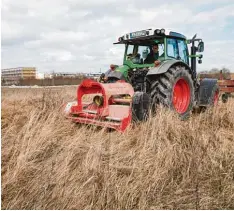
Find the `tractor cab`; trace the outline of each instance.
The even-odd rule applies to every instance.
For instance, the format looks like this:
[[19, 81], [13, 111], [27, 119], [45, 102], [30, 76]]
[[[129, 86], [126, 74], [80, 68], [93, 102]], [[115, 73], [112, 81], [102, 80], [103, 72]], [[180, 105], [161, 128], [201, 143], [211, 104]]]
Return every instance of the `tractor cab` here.
[[[165, 30], [165, 29], [149, 29], [140, 31], [128, 33], [123, 36], [119, 37], [118, 42], [113, 44], [125, 44], [125, 49], [123, 61], [123, 65], [118, 66], [109, 76], [109, 80], [123, 80], [119, 76], [119, 72], [123, 75], [123, 79], [129, 82], [134, 86], [137, 80], [137, 86], [134, 90], [142, 90], [143, 85], [139, 85], [138, 81], [141, 80], [141, 83], [144, 83], [143, 80], [151, 80], [151, 75], [159, 74], [167, 71], [167, 70], [172, 64], [180, 62], [185, 66], [191, 70], [194, 78], [196, 78], [196, 60], [197, 56], [196, 53], [202, 46], [199, 48], [194, 45], [195, 41], [201, 42], [201, 39], [195, 39], [195, 37], [191, 40], [187, 40], [185, 36], [179, 33]], [[191, 52], [192, 55], [189, 55], [187, 43], [192, 43]], [[144, 85], [145, 91], [148, 88]], [[203, 57], [199, 57], [200, 59]], [[204, 49], [204, 43], [203, 46]]]
[[153, 46], [158, 46], [158, 50], [157, 55], [155, 59], [160, 61], [173, 60], [179, 60], [189, 65], [189, 54], [186, 41], [186, 37], [184, 35], [174, 32], [167, 32], [163, 29], [157, 29], [153, 31], [149, 29], [150, 30], [144, 30], [127, 34], [119, 38], [119, 42], [113, 44], [125, 44], [125, 51], [123, 64], [127, 64], [128, 66], [133, 67], [139, 66], [137, 67], [146, 66], [154, 66], [154, 62], [149, 63], [146, 59], [149, 54], [153, 54]]

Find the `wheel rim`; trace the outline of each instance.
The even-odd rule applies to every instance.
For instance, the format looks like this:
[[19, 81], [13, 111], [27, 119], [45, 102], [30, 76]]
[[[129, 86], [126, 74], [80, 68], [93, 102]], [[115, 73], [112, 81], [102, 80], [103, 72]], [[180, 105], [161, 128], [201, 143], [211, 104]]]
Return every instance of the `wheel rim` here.
[[173, 94], [173, 105], [176, 111], [181, 114], [187, 111], [190, 101], [191, 96], [190, 95], [190, 87], [188, 83], [185, 79], [179, 79], [176, 83], [174, 87]]
[[219, 96], [219, 92], [218, 89], [215, 93], [214, 98], [214, 105], [217, 105], [218, 103]]

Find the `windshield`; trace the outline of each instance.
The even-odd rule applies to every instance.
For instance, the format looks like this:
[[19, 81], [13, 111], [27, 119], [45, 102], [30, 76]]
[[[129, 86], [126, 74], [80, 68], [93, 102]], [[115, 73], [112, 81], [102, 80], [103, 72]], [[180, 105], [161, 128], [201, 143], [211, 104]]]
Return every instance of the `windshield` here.
[[159, 59], [160, 60], [164, 58], [164, 45], [163, 41], [159, 41], [161, 42], [157, 42], [157, 44], [147, 45], [128, 45], [127, 47], [127, 51], [125, 60], [129, 60], [134, 64], [150, 64]]

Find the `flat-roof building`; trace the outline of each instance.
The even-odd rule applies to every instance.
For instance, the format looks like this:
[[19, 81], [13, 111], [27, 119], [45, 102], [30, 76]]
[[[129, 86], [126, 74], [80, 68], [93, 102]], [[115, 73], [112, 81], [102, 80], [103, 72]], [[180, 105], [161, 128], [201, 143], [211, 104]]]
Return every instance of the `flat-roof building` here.
[[15, 68], [11, 68], [3, 69], [1, 71], [2, 82], [7, 85], [13, 85], [13, 84], [17, 85], [20, 81], [21, 79], [36, 78], [36, 68], [34, 67], [19, 67]]

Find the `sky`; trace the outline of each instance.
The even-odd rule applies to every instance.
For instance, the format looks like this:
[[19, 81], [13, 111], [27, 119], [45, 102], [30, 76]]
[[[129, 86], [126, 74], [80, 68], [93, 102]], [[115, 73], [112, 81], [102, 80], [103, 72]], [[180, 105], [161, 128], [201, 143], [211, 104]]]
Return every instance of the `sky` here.
[[151, 28], [163, 28], [170, 29], [183, 34], [188, 38], [192, 38], [197, 33], [197, 38], [202, 38], [205, 43], [205, 51], [203, 55], [203, 63], [198, 65], [198, 71], [227, 67], [234, 73], [234, 0], [168, 0], [166, 1], [156, 0], [58, 0], [2, 0], [1, 40], [2, 68], [7, 68], [23, 66], [35, 66], [39, 72], [92, 72], [104, 72], [109, 68], [110, 64], [122, 64], [123, 60], [124, 45], [113, 45], [119, 37], [126, 33]]

